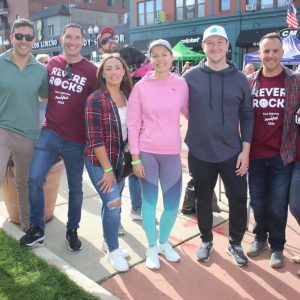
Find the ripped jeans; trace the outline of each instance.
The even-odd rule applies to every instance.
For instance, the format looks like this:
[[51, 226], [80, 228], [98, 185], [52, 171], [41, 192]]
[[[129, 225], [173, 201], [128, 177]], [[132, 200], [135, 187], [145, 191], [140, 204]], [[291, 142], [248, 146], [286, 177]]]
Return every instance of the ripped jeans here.
[[103, 193], [100, 189], [101, 186], [97, 184], [102, 178], [104, 174], [103, 167], [93, 166], [88, 158], [85, 158], [85, 165], [90, 178], [102, 201], [101, 216], [102, 220], [103, 232], [104, 237], [108, 246], [109, 251], [111, 252], [119, 248], [118, 235], [118, 230], [120, 222], [120, 217], [121, 207], [111, 207], [110, 202], [117, 200], [121, 198], [121, 192], [124, 186], [124, 181], [119, 182], [113, 185], [111, 191], [107, 193]]

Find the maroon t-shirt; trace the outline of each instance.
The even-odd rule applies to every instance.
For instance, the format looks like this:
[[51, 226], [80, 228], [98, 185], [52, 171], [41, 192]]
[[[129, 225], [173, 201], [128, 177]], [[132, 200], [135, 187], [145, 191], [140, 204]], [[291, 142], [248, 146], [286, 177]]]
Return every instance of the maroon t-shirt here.
[[253, 96], [253, 104], [255, 119], [250, 154], [250, 160], [255, 160], [273, 157], [280, 154], [280, 150], [282, 137], [284, 114], [285, 96], [284, 77], [282, 71], [280, 74], [274, 77], [265, 77], [261, 74], [259, 79], [260, 86]]
[[97, 89], [99, 85], [96, 77], [97, 69], [95, 65], [84, 58], [80, 61], [71, 65], [71, 78], [67, 79], [65, 76], [66, 61], [63, 55], [52, 57], [48, 63], [49, 95], [46, 111], [46, 118], [42, 129], [50, 129], [56, 132], [66, 140], [76, 142], [85, 143], [85, 126], [84, 113], [86, 100], [91, 93]]

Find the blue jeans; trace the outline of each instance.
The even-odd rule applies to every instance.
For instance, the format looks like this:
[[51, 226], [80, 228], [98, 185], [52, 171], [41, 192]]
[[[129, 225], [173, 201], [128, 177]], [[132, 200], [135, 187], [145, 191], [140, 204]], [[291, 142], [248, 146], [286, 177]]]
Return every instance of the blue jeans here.
[[290, 210], [292, 214], [296, 219], [299, 225], [300, 225], [300, 161], [296, 161], [294, 167], [292, 175], [291, 183], [290, 188], [290, 193], [289, 200]]
[[69, 191], [68, 220], [67, 225], [67, 230], [78, 229], [81, 216], [81, 212], [83, 195], [82, 188], [82, 177], [84, 164], [83, 161], [83, 156], [84, 144], [80, 143], [67, 141], [55, 132], [51, 130], [41, 130], [41, 132], [34, 148], [34, 152], [30, 170], [29, 181], [30, 218], [31, 225], [36, 227], [45, 228], [44, 215], [44, 196], [43, 185], [50, 168], [58, 157], [62, 156], [65, 166], [67, 175]]
[[285, 231], [287, 219], [290, 182], [293, 169], [293, 162], [285, 166], [280, 156], [276, 156], [271, 158], [250, 161], [249, 176], [250, 204], [253, 210], [256, 223], [254, 227], [253, 232], [257, 241], [264, 242], [268, 239], [273, 251], [281, 251], [284, 249], [285, 239]]
[[124, 184], [124, 180], [112, 185], [111, 192], [105, 193], [100, 190], [101, 186], [97, 184], [102, 178], [104, 174], [103, 168], [93, 165], [87, 157], [84, 162], [90, 178], [102, 201], [102, 206], [101, 213], [104, 238], [107, 243], [109, 251], [111, 252], [114, 250], [119, 248], [118, 235], [118, 231], [120, 223], [120, 217], [121, 207], [111, 207], [110, 202], [121, 198], [121, 192], [123, 188]]
[[142, 204], [142, 200], [141, 191], [139, 180], [134, 174], [133, 174], [128, 177], [128, 180], [129, 190], [131, 201], [131, 206], [134, 211], [141, 209]]

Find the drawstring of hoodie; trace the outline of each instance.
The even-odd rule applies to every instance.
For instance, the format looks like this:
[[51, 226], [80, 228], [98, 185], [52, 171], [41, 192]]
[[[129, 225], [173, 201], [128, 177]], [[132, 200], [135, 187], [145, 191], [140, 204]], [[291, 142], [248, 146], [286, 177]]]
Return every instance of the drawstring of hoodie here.
[[221, 97], [222, 104], [221, 102], [222, 108], [222, 124], [224, 125], [225, 120], [224, 111], [224, 81], [223, 74], [221, 75], [222, 77], [222, 87], [221, 96], [222, 98]]
[[212, 97], [212, 88], [211, 79], [211, 75], [209, 72], [209, 91], [210, 91], [209, 95], [210, 99], [209, 97], [210, 105], [210, 107], [213, 112]]

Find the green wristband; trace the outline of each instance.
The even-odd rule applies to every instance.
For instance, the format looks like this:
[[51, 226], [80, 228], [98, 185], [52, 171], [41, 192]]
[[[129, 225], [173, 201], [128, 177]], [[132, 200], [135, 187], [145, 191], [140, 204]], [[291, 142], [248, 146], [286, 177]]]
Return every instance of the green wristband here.
[[131, 164], [133, 166], [141, 163], [141, 162], [140, 158], [139, 160], [132, 161]]
[[113, 171], [113, 167], [108, 167], [110, 168], [104, 169], [104, 173], [108, 173], [112, 171]]

